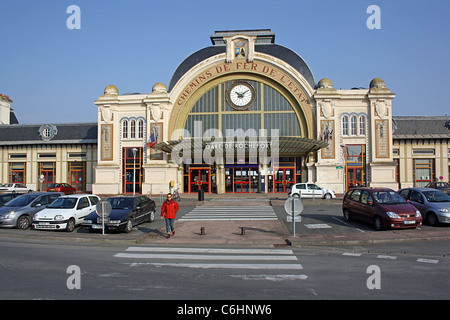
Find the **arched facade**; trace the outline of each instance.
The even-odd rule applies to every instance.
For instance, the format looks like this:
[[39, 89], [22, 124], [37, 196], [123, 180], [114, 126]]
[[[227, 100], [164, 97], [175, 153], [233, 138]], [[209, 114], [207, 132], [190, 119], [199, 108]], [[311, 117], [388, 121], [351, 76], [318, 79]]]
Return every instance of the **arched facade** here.
[[[300, 56], [288, 48], [275, 44], [275, 36], [270, 30], [218, 31], [211, 36], [212, 46], [201, 49], [186, 58], [174, 72], [168, 88], [162, 83], [155, 84], [151, 93], [119, 95], [118, 89], [110, 85], [96, 102], [99, 110], [99, 152], [94, 193], [126, 193], [134, 183], [138, 192], [168, 192], [174, 186], [185, 192], [195, 192], [201, 188], [206, 192], [287, 192], [295, 182], [316, 182], [340, 192], [355, 182], [347, 179], [359, 174], [359, 182], [370, 184], [394, 182], [395, 165], [392, 159], [391, 101], [394, 96], [381, 79], [372, 81], [370, 90], [335, 90], [330, 80], [324, 79], [317, 84], [309, 67]], [[347, 165], [356, 148], [361, 151], [360, 164], [357, 171]], [[135, 123], [134, 134], [122, 132], [124, 127], [131, 131], [131, 123]], [[139, 131], [137, 119], [144, 128]], [[384, 174], [374, 175], [377, 170]]]

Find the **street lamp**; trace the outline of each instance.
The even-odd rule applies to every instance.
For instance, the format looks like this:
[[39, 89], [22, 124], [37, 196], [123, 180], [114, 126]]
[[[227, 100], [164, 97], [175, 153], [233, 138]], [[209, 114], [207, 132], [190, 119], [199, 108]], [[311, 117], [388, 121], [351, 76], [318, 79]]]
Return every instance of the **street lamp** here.
[[343, 143], [343, 144], [339, 145], [342, 147], [343, 155], [342, 159], [343, 161], [343, 192], [345, 195], [346, 189], [346, 149], [347, 145]]
[[133, 172], [134, 170], [133, 177], [133, 196], [135, 196], [136, 177], [136, 154], [138, 150], [137, 148], [133, 148], [132, 150], [134, 159], [134, 168]]

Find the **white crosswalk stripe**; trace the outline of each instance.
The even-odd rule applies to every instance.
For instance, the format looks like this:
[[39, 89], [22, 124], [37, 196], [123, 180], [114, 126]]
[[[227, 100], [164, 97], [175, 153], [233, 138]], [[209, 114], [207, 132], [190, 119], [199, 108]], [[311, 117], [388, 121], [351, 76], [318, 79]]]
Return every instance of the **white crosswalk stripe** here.
[[[221, 269], [272, 270], [301, 270], [302, 266], [291, 250], [285, 249], [232, 249], [210, 248], [184, 248], [162, 247], [130, 247], [123, 252], [118, 253], [113, 257], [127, 261], [123, 262], [131, 267], [143, 266], [158, 267], [174, 267], [204, 269]], [[275, 279], [289, 279], [293, 275], [281, 275]], [[272, 274], [271, 277], [258, 277], [258, 279], [273, 279]], [[301, 275], [300, 279], [306, 279], [306, 276]], [[293, 274], [294, 278], [298, 276]]]
[[227, 221], [238, 220], [278, 220], [276, 214], [271, 206], [198, 206], [180, 218], [179, 221], [206, 221], [223, 220]]

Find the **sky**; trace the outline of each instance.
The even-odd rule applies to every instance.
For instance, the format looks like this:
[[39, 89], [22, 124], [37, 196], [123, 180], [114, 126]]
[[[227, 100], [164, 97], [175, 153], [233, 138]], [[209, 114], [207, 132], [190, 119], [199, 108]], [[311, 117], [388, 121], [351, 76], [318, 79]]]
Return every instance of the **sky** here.
[[[0, 93], [13, 99], [12, 107], [21, 124], [97, 122], [97, 108], [94, 102], [109, 84], [117, 86], [120, 93], [150, 93], [154, 84], [161, 82], [168, 86], [171, 78], [178, 65], [193, 52], [211, 45], [209, 36], [218, 30], [271, 29], [276, 35], [275, 42], [298, 53], [312, 69], [316, 82], [323, 78], [329, 78], [337, 89], [368, 88], [371, 79], [381, 77], [396, 96], [393, 102], [393, 116], [414, 115], [423, 116], [450, 115], [450, 103], [447, 96], [450, 88], [450, 0], [418, 0], [281, 0], [209, 1], [97, 0], [0, 0]], [[69, 29], [66, 21], [73, 22], [73, 11], [66, 12], [71, 4], [80, 7], [80, 29]], [[379, 7], [380, 29], [367, 28], [367, 20], [373, 21], [373, 12], [366, 11], [371, 4]]]

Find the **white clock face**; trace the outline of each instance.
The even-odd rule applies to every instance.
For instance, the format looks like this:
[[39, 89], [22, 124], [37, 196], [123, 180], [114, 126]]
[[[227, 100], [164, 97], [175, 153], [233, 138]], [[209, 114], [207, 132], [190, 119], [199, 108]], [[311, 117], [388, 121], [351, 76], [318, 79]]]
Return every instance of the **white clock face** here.
[[230, 104], [231, 107], [241, 109], [245, 109], [249, 107], [253, 104], [254, 100], [254, 90], [251, 85], [244, 82], [240, 82], [230, 87], [228, 95]]

